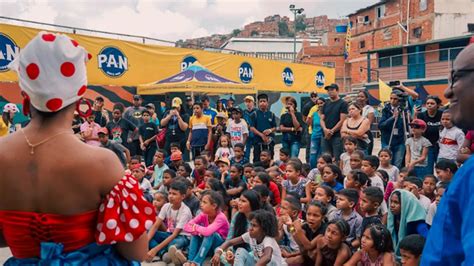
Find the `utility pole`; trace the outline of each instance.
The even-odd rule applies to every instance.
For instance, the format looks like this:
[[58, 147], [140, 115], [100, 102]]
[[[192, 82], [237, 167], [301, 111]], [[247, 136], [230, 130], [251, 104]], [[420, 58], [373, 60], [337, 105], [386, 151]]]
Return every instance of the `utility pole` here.
[[297, 14], [301, 14], [305, 11], [304, 10], [303, 8], [296, 8], [294, 4], [291, 4], [289, 7], [290, 11], [294, 14], [294, 40], [293, 47], [294, 45], [293, 54], [293, 62], [296, 62], [296, 26], [296, 22]]

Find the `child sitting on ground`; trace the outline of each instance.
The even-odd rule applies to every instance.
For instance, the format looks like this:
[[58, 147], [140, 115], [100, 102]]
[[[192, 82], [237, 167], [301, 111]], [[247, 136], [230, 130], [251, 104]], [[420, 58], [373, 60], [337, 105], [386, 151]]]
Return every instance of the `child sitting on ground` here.
[[260, 154], [260, 161], [254, 163], [254, 167], [255, 167], [259, 166], [265, 168], [263, 169], [267, 169], [273, 166], [272, 154], [271, 151], [267, 150], [263, 150]]
[[363, 216], [361, 228], [362, 228], [362, 233], [369, 225], [374, 224], [382, 224], [383, 220], [383, 216], [379, 212], [379, 208], [383, 201], [383, 193], [378, 188], [374, 187], [369, 187], [364, 189], [361, 195], [361, 199], [360, 204], [361, 210], [366, 214]]
[[343, 265], [347, 261], [348, 261], [351, 255], [351, 250], [347, 244], [346, 239], [350, 232], [350, 226], [345, 220], [341, 219], [337, 219], [330, 221], [327, 227], [324, 236], [318, 236], [316, 240], [317, 251], [315, 261], [316, 261], [315, 265]]
[[311, 194], [306, 190], [307, 179], [301, 175], [302, 165], [299, 160], [291, 160], [287, 163], [286, 172], [287, 180], [282, 181], [282, 188], [283, 186], [281, 198], [286, 198], [286, 195], [291, 192], [297, 197], [301, 204], [309, 202], [311, 198]]
[[388, 182], [384, 195], [384, 199], [387, 203], [392, 192], [396, 189], [402, 189], [403, 187], [403, 182], [405, 178], [409, 176], [409, 172], [408, 168], [404, 167], [405, 168], [400, 169], [400, 171], [396, 181], [392, 181]]
[[176, 172], [178, 177], [182, 177], [187, 179], [191, 181], [190, 174], [192, 173], [192, 169], [190, 165], [188, 163], [184, 163], [178, 167], [177, 172]]
[[423, 185], [421, 193], [429, 199], [430, 199], [431, 202], [434, 202], [436, 198], [436, 192], [435, 194], [436, 186], [436, 185], [438, 182], [437, 178], [432, 174], [429, 174], [424, 176]]
[[293, 234], [295, 230], [293, 223], [300, 218], [298, 218], [301, 211], [301, 205], [299, 201], [296, 196], [292, 194], [288, 194], [282, 202], [280, 210], [280, 214], [278, 218], [278, 235], [277, 240], [279, 240], [281, 249], [282, 255], [290, 265], [292, 262], [292, 258], [300, 255], [299, 248], [297, 243], [294, 238]]
[[158, 149], [155, 154], [154, 162], [155, 164], [153, 170], [153, 172], [152, 179], [149, 181], [153, 182], [153, 186], [154, 188], [158, 188], [161, 184], [163, 179], [163, 174], [165, 170], [169, 169], [168, 165], [166, 165], [164, 161], [166, 156], [166, 151], [162, 149]]
[[153, 205], [155, 208], [157, 213], [159, 214], [163, 206], [167, 203], [168, 203], [168, 197], [167, 193], [161, 192], [155, 192], [153, 195], [154, 199], [153, 200]]
[[190, 209], [193, 216], [193, 217], [197, 215], [200, 207], [200, 203], [199, 199], [195, 196], [192, 190], [193, 190], [193, 184], [187, 179], [180, 177], [182, 178], [176, 178], [176, 181], [179, 181], [184, 183], [187, 187], [186, 197], [184, 198], [183, 203], [187, 205]]
[[326, 207], [327, 209], [326, 216], [326, 220], [331, 222], [334, 218], [336, 211], [337, 213], [337, 208], [332, 204], [335, 200], [335, 194], [333, 189], [327, 186], [322, 185], [318, 187], [317, 188], [315, 192], [314, 200], [322, 202]]
[[358, 238], [361, 234], [362, 224], [362, 218], [354, 209], [359, 199], [359, 195], [356, 189], [343, 189], [338, 192], [336, 196], [337, 196], [336, 206], [338, 210], [335, 215], [334, 219], [343, 219], [349, 223], [350, 227], [350, 231], [347, 237], [346, 241], [351, 244], [352, 249], [357, 249], [359, 246]]
[[265, 172], [259, 172], [254, 179], [254, 184], [257, 185], [263, 185], [267, 187], [271, 193], [270, 197], [271, 199], [271, 203], [273, 206], [277, 206], [281, 203], [280, 192], [278, 186], [272, 181], [271, 180], [270, 176]]
[[322, 177], [323, 181], [322, 185], [332, 188], [336, 193], [344, 188], [343, 185], [337, 180], [343, 180], [342, 172], [340, 170], [336, 165], [332, 164], [328, 164], [328, 165], [324, 167], [323, 175]]
[[369, 156], [365, 156], [362, 162], [362, 166], [361, 170], [368, 176], [371, 182], [371, 186], [374, 186], [380, 188], [383, 193], [385, 190], [384, 184], [382, 179], [378, 176], [375, 173], [379, 166], [379, 158], [373, 155], [367, 155]]
[[391, 266], [395, 265], [394, 262], [394, 258], [392, 254], [393, 250], [393, 246], [391, 237], [389, 232], [383, 225], [379, 224], [372, 224], [363, 231], [361, 242], [361, 249], [354, 254], [349, 261], [344, 264], [344, 266], [371, 265], [378, 265]]
[[309, 180], [314, 181], [318, 184], [320, 184], [324, 181], [322, 181], [322, 177], [324, 169], [328, 164], [332, 164], [332, 156], [329, 154], [322, 154], [317, 160], [316, 168], [313, 169], [308, 173], [307, 178]]
[[449, 185], [449, 183], [445, 182], [441, 182], [437, 185], [436, 190], [436, 200], [433, 202], [431, 204], [428, 210], [428, 212], [426, 218], [426, 223], [431, 227], [434, 217], [437, 211], [437, 208], [441, 199], [444, 194], [446, 190]]
[[268, 211], [276, 215], [275, 209], [271, 206], [269, 198], [270, 198], [270, 190], [265, 185], [259, 184], [257, 186], [257, 184], [251, 189], [257, 192], [260, 197], [261, 209]]
[[426, 214], [431, 204], [431, 200], [422, 194], [421, 195], [423, 185], [420, 179], [416, 177], [412, 176], [410, 176], [404, 179], [404, 189], [413, 193], [425, 210]]
[[140, 185], [140, 187], [143, 192], [144, 196], [147, 201], [151, 202], [153, 201], [153, 197], [151, 193], [152, 189], [151, 183], [150, 183], [148, 179], [144, 178], [145, 174], [145, 166], [142, 164], [137, 164], [132, 170], [132, 174], [138, 181]]
[[197, 156], [194, 160], [194, 169], [192, 173], [191, 172], [191, 177], [192, 181], [195, 186], [199, 186], [204, 180], [204, 175], [207, 168], [208, 163], [207, 159], [203, 156]]
[[352, 136], [348, 136], [344, 138], [344, 148], [345, 152], [340, 155], [340, 169], [342, 169], [342, 175], [347, 176], [351, 170], [352, 169], [350, 165], [350, 158], [352, 154], [357, 148], [357, 139]]
[[223, 135], [219, 137], [218, 148], [215, 154], [215, 158], [226, 158], [230, 159], [230, 158], [234, 157], [234, 151], [231, 146], [230, 139], [231, 138], [227, 135]]
[[451, 182], [452, 179], [458, 168], [455, 162], [451, 160], [443, 159], [441, 159], [436, 163], [435, 168], [436, 174], [440, 182]]
[[[217, 191], [207, 191], [203, 193], [200, 207], [201, 213], [190, 221], [184, 226], [184, 231], [191, 234], [191, 238], [187, 260], [188, 262], [183, 265], [202, 265], [207, 257], [213, 253], [214, 249], [222, 245], [227, 236], [229, 229], [229, 224], [224, 213], [221, 212], [221, 207], [224, 202], [222, 197]], [[176, 261], [175, 265], [179, 265], [186, 261], [186, 258], [180, 249], [175, 254]], [[173, 254], [169, 255], [173, 258]]]
[[425, 243], [425, 239], [422, 235], [412, 234], [404, 238], [400, 243], [401, 262], [402, 266], [416, 266], [420, 265], [421, 258]]
[[[176, 249], [181, 249], [186, 248], [189, 244], [188, 234], [181, 231], [187, 223], [193, 218], [190, 209], [182, 202], [184, 199], [186, 194], [187, 188], [185, 184], [181, 182], [172, 182], [170, 186], [168, 199], [170, 203], [166, 203], [162, 208], [155, 222], [147, 234], [149, 243], [150, 250], [148, 251], [146, 261], [151, 262], [155, 256], [158, 254], [163, 257], [168, 257], [163, 255], [168, 251], [171, 246], [175, 246]], [[164, 232], [158, 230], [165, 221], [167, 230], [168, 231]], [[163, 258], [166, 262], [167, 260]]]
[[158, 191], [160, 192], [169, 193], [169, 189], [171, 184], [176, 176], [176, 174], [173, 170], [169, 169], [168, 169], [163, 172], [163, 180], [161, 185], [159, 186]]
[[384, 148], [379, 151], [378, 156], [380, 163], [379, 169], [386, 171], [389, 176], [389, 181], [395, 182], [397, 180], [399, 173], [399, 169], [395, 166], [391, 164], [392, 157], [392, 153], [390, 149], [386, 148]]
[[362, 162], [365, 155], [362, 151], [358, 150], [355, 150], [350, 157], [350, 165], [352, 170], [360, 170], [362, 167]]
[[244, 144], [240, 143], [237, 143], [233, 148], [234, 155], [230, 160], [230, 164], [232, 165], [238, 163], [241, 165], [244, 165], [248, 163], [248, 161], [245, 157], [244, 154], [245, 148]]

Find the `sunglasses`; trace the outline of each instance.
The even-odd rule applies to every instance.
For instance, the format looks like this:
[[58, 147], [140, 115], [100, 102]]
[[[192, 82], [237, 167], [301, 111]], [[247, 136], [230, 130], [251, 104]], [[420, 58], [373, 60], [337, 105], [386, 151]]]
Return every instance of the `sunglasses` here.
[[415, 129], [420, 129], [425, 128], [423, 126], [415, 124], [412, 124], [411, 127]]

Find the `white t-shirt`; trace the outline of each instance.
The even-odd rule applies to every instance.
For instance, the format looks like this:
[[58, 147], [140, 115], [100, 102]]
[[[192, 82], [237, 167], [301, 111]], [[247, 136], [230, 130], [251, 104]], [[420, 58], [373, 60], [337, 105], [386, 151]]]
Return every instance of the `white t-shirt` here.
[[[422, 135], [421, 137], [416, 139], [413, 137], [408, 138], [405, 145], [409, 146], [410, 150], [411, 160], [412, 161], [418, 160], [422, 155], [423, 151], [423, 149], [432, 146], [430, 141], [424, 137]], [[424, 167], [427, 166], [427, 158], [422, 162], [418, 163], [416, 166]]]
[[142, 181], [140, 183], [140, 187], [143, 192], [150, 192], [153, 188], [149, 180], [144, 177], [143, 177]]
[[292, 251], [299, 251], [299, 246], [293, 236], [288, 230], [288, 226], [285, 224], [284, 223], [283, 228], [284, 232], [289, 241], [289, 247], [290, 247]]
[[[193, 218], [190, 209], [185, 205], [187, 204], [181, 203], [180, 209], [176, 210], [172, 209], [172, 205], [170, 203], [166, 203], [162, 208], [158, 216], [158, 218], [165, 222], [166, 219], [167, 232], [172, 233], [175, 229], [175, 228], [179, 229], [183, 229], [185, 224], [186, 224]], [[185, 235], [189, 236], [189, 234], [181, 231], [180, 235]]]
[[340, 155], [340, 160], [342, 161], [343, 167], [342, 172], [344, 176], [347, 176], [352, 169], [350, 165], [350, 157], [349, 153], [345, 152]]
[[435, 215], [437, 210], [437, 206], [435, 202], [432, 202], [430, 206], [427, 213], [425, 220], [426, 223], [431, 226], [433, 221], [433, 219]]
[[425, 211], [428, 212], [428, 210], [432, 202], [431, 201], [429, 198], [421, 194], [418, 196], [420, 196], [419, 200], [420, 204], [424, 207]]
[[460, 129], [454, 126], [450, 129], [445, 128], [440, 132], [439, 145], [439, 153], [438, 158], [454, 160], [456, 159], [458, 151], [462, 145], [464, 141], [465, 137], [464, 132]]
[[369, 177], [371, 181], [371, 185], [372, 187], [376, 187], [380, 188], [382, 192], [385, 192], [384, 187], [383, 181], [379, 176], [375, 175], [371, 177]]
[[396, 166], [392, 165], [388, 168], [385, 168], [381, 166], [378, 169], [386, 171], [389, 176], [389, 181], [396, 182], [398, 178], [399, 174], [399, 170]]
[[265, 248], [270, 247], [272, 250], [272, 255], [271, 262], [275, 265], [287, 265], [283, 258], [282, 259], [280, 248], [277, 242], [274, 238], [269, 237], [265, 237], [261, 243], [257, 243], [255, 239], [250, 237], [249, 233], [247, 232], [242, 235], [242, 240], [243, 238], [244, 242], [249, 244], [254, 256], [255, 260], [257, 261], [263, 256], [263, 252]]
[[369, 105], [365, 105], [363, 108], [362, 112], [362, 116], [366, 118], [368, 118], [368, 114], [373, 113], [375, 113], [375, 109], [371, 106]]
[[244, 119], [240, 119], [242, 120], [238, 123], [234, 123], [236, 122], [234, 120], [230, 120], [227, 127], [226, 131], [230, 134], [232, 147], [233, 146], [238, 143], [244, 143], [244, 135], [245, 133], [248, 137], [249, 131], [248, 126]]

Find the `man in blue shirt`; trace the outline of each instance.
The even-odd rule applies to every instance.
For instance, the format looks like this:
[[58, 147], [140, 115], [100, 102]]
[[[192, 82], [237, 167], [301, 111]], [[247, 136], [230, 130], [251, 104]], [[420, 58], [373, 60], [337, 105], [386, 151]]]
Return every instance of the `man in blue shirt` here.
[[201, 101], [203, 106], [203, 114], [210, 117], [211, 119], [211, 123], [214, 127], [217, 123], [217, 122], [215, 118], [217, 114], [217, 111], [213, 108], [210, 107], [210, 101], [208, 96], [206, 95], [205, 95], [201, 97]]
[[[245, 96], [244, 101], [246, 108], [243, 112], [243, 118], [247, 123], [250, 127], [252, 124], [252, 118], [251, 120], [252, 115], [256, 112], [255, 104], [255, 100], [253, 96]], [[250, 153], [254, 143], [254, 137], [255, 137], [254, 133], [250, 130], [249, 131], [249, 135], [246, 142], [245, 151], [244, 157], [245, 157], [247, 161], [250, 161]]]
[[[423, 252], [421, 265], [474, 265], [474, 159], [472, 156], [456, 173], [449, 187], [443, 196], [439, 205]], [[452, 121], [459, 127], [466, 129], [470, 129], [474, 128], [474, 91], [472, 87], [474, 83], [474, 46], [470, 45], [463, 50], [457, 57], [451, 70], [450, 85], [445, 92], [445, 96], [450, 100], [450, 109]]]
[[262, 150], [268, 150], [272, 153], [271, 156], [273, 159], [274, 145], [274, 134], [276, 130], [276, 118], [274, 113], [270, 111], [269, 112], [268, 94], [259, 94], [257, 98], [258, 99], [259, 109], [252, 115], [251, 120], [251, 131], [255, 134], [254, 143], [254, 162], [260, 161], [260, 154]]

